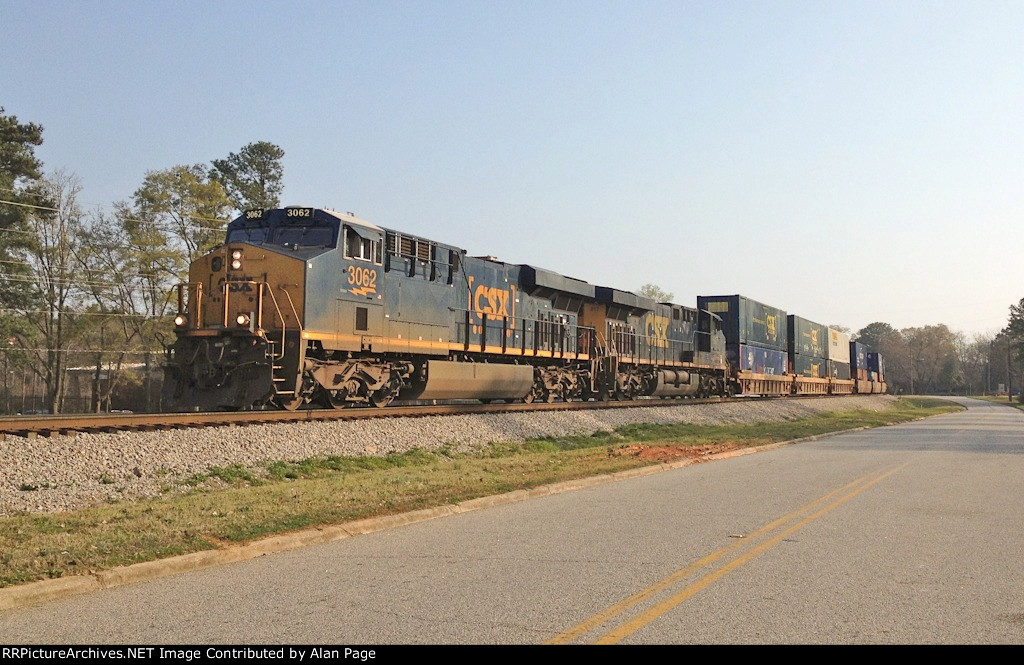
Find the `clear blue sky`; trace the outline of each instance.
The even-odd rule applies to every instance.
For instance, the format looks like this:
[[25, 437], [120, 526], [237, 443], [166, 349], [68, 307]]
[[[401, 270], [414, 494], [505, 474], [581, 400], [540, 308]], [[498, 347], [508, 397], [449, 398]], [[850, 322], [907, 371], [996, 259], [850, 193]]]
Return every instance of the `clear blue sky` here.
[[969, 334], [999, 330], [1024, 292], [1024, 263], [1020, 258], [1024, 207], [1024, 2], [830, 2], [458, 1], [354, 2], [100, 2], [0, 0], [0, 103], [8, 113], [44, 126], [45, 144], [37, 151], [47, 169], [67, 168], [82, 178], [84, 203], [102, 207], [130, 198], [147, 171], [220, 158], [252, 141], [267, 140], [286, 150], [284, 202], [353, 211], [374, 223], [460, 245], [472, 253], [541, 266], [602, 285], [631, 289], [653, 281], [690, 306], [699, 295], [740, 293], [821, 323], [859, 328], [875, 320], [901, 327], [942, 323]]

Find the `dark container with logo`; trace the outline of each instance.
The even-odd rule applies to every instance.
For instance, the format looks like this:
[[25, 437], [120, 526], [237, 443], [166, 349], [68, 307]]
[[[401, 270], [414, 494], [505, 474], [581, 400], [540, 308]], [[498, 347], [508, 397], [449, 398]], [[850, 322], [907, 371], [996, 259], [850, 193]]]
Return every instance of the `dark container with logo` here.
[[[804, 356], [816, 358], [827, 358], [828, 335], [827, 326], [821, 325], [795, 315], [788, 315], [788, 350], [791, 355], [799, 354]], [[795, 370], [798, 375], [801, 372]]]
[[828, 361], [822, 358], [809, 356], [800, 354], [794, 354], [791, 356], [793, 363], [793, 373], [798, 376], [813, 378], [826, 378], [828, 369], [827, 367]]
[[788, 324], [786, 312], [740, 295], [729, 296], [697, 296], [698, 309], [709, 311], [721, 317], [727, 345], [734, 347], [739, 344], [750, 345], [772, 350], [787, 351], [788, 343]]

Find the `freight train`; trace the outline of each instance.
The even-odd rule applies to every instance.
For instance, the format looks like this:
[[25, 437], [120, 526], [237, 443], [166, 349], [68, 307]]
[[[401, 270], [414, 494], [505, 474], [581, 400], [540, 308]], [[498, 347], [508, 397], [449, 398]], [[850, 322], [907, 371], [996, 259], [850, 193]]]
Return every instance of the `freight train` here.
[[247, 211], [228, 224], [225, 243], [192, 262], [187, 283], [177, 286], [176, 339], [166, 352], [163, 406], [167, 411], [327, 408], [434, 400], [525, 401], [620, 400], [738, 395], [844, 394], [885, 391], [880, 355], [869, 375], [870, 356], [858, 344], [851, 355], [848, 336], [740, 296], [699, 297], [695, 307], [656, 301], [631, 292], [595, 285], [535, 266], [504, 263], [491, 256], [472, 257], [459, 247], [371, 224], [351, 214], [308, 206]]

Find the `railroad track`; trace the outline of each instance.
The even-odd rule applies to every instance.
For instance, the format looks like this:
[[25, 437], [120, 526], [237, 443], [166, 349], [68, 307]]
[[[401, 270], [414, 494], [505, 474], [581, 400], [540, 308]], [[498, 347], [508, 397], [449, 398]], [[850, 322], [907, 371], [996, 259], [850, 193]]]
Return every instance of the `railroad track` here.
[[[548, 404], [451, 404], [443, 405], [391, 406], [382, 409], [374, 408], [318, 409], [291, 411], [263, 411], [131, 414], [80, 414], [0, 417], [0, 437], [50, 437], [87, 433], [192, 428], [218, 426], [236, 426], [256, 424], [383, 418], [417, 417], [445, 415], [551, 411], [583, 409], [642, 408], [651, 407], [705, 404], [726, 401], [720, 398], [673, 400], [650, 398], [621, 402], [560, 402]], [[773, 399], [765, 397], [745, 399]]]

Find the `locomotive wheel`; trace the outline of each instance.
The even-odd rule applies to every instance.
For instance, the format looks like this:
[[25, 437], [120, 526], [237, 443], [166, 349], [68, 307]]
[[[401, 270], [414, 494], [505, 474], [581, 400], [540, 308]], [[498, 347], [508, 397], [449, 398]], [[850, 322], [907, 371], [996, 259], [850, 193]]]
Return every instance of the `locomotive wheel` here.
[[550, 393], [544, 388], [535, 384], [531, 391], [522, 399], [526, 403], [534, 403], [547, 399]]
[[347, 404], [342, 391], [329, 391], [325, 389], [322, 389], [319, 394], [319, 400], [321, 404], [327, 408], [338, 410], [346, 408]]
[[392, 375], [388, 381], [381, 387], [370, 393], [369, 400], [372, 405], [379, 408], [385, 407], [397, 398], [403, 385], [400, 377], [396, 375]]
[[278, 397], [275, 401], [275, 403], [284, 410], [289, 411], [296, 411], [302, 406], [305, 401], [304, 397], [298, 396], [299, 397], [287, 398]]

